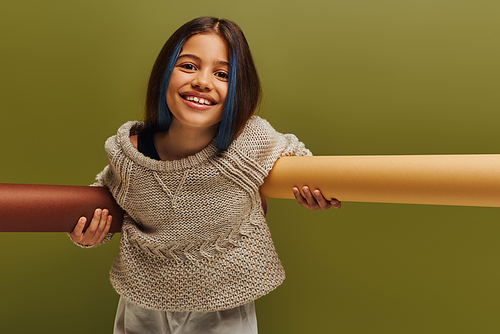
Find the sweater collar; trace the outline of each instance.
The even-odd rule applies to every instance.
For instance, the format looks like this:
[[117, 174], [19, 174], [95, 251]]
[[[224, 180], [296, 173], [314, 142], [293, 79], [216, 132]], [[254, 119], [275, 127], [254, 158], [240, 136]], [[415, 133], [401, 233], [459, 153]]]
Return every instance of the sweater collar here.
[[215, 145], [215, 139], [206, 147], [197, 153], [182, 159], [170, 161], [159, 161], [145, 156], [136, 149], [132, 144], [130, 140], [131, 130], [142, 130], [144, 127], [144, 122], [130, 121], [121, 126], [118, 130], [117, 135], [117, 142], [125, 154], [133, 161], [149, 169], [159, 171], [165, 171], [182, 170], [192, 168], [208, 160], [215, 158], [218, 151]]

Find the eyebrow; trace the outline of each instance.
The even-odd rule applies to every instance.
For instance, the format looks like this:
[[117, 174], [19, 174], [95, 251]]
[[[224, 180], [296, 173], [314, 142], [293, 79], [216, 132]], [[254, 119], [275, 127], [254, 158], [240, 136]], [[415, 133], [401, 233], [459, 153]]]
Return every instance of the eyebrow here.
[[[201, 62], [202, 61], [201, 58], [193, 54], [181, 54], [183, 55], [179, 55], [177, 59], [179, 60], [180, 59], [186, 57], [196, 59], [196, 60]], [[229, 66], [229, 63], [225, 61], [219, 60], [214, 63], [217, 65], [224, 65]]]

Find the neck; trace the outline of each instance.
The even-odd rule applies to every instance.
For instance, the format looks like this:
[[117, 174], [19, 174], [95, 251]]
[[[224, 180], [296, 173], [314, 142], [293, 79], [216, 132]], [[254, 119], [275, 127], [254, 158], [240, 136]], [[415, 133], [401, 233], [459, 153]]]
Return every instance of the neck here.
[[162, 160], [178, 160], [196, 154], [208, 146], [215, 136], [217, 128], [217, 125], [209, 128], [199, 129], [201, 128], [188, 128], [183, 126], [177, 122], [173, 122], [168, 130], [169, 131], [156, 133], [154, 137], [154, 144], [159, 155]]

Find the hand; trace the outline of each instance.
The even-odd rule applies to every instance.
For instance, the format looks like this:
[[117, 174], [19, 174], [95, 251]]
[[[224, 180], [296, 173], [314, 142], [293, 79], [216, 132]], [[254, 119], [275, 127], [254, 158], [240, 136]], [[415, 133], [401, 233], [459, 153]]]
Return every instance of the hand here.
[[299, 190], [297, 186], [293, 188], [294, 195], [298, 203], [305, 208], [311, 210], [324, 210], [333, 207], [337, 209], [341, 208], [341, 202], [336, 199], [326, 200], [319, 189], [315, 189], [312, 193], [307, 185], [301, 188], [304, 195], [303, 197]]
[[109, 231], [112, 221], [112, 217], [109, 213], [107, 209], [102, 210], [98, 208], [95, 210], [93, 218], [90, 224], [84, 233], [83, 230], [87, 220], [85, 217], [81, 217], [72, 232], [68, 234], [73, 242], [78, 243], [84, 245], [93, 245], [101, 243]]

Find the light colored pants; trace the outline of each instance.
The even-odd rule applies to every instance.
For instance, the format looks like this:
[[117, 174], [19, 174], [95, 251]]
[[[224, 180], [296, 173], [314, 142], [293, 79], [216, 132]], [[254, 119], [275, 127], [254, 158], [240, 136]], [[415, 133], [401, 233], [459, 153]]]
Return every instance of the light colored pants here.
[[114, 327], [114, 334], [191, 334], [257, 334], [257, 324], [254, 301], [232, 309], [213, 312], [171, 312], [145, 309], [130, 302], [126, 299], [120, 296]]

